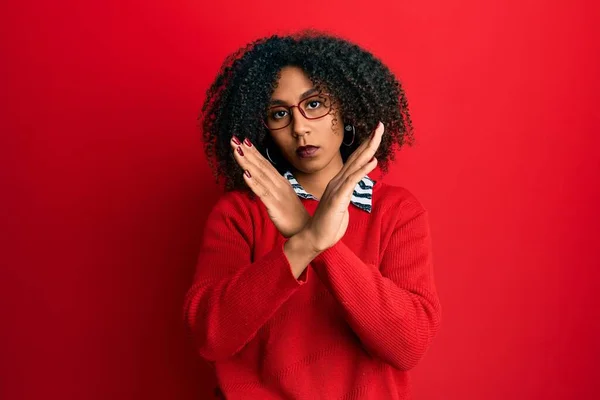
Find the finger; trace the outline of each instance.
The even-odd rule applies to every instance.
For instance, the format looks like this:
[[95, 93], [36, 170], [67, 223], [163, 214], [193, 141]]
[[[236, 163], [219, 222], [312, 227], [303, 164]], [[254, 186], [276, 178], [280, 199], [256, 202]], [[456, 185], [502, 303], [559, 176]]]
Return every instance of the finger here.
[[249, 159], [255, 164], [260, 166], [265, 172], [272, 176], [276, 176], [280, 174], [273, 166], [258, 150], [251, 142], [249, 139], [245, 138], [242, 143], [243, 151], [248, 154]]
[[233, 155], [235, 160], [245, 172], [247, 170], [255, 181], [259, 181], [264, 187], [273, 187], [274, 183], [274, 180], [268, 168], [262, 163], [257, 155], [263, 157], [256, 151], [254, 146], [247, 146], [240, 142], [240, 146], [236, 143], [236, 139], [234, 136], [230, 142], [232, 147]]
[[377, 160], [374, 156], [371, 160], [360, 169], [354, 173], [347, 176], [344, 180], [340, 182], [338, 186], [330, 188], [330, 195], [332, 196], [332, 200], [336, 203], [343, 201], [345, 204], [350, 202], [354, 191], [358, 182], [362, 180], [365, 175], [374, 170], [377, 164]]
[[372, 159], [355, 172], [347, 176], [344, 182], [340, 188], [340, 192], [345, 196], [349, 196], [350, 199], [355, 187], [365, 176], [376, 168], [378, 161], [376, 157], [372, 157]]
[[347, 176], [354, 173], [361, 168], [373, 158], [381, 143], [383, 134], [385, 130], [383, 123], [379, 122], [379, 123], [370, 139], [363, 142], [359, 148], [349, 157], [341, 171], [341, 177], [343, 180], [343, 176]]
[[248, 186], [252, 191], [254, 193], [259, 197], [265, 206], [269, 207], [270, 201], [272, 197], [269, 187], [264, 184], [260, 179], [256, 179], [248, 170], [245, 170], [243, 174], [244, 180]]
[[248, 139], [244, 139], [239, 146], [236, 144], [234, 139], [232, 137], [232, 143], [235, 148], [234, 153], [234, 157], [240, 166], [245, 170], [249, 170], [253, 177], [259, 177], [264, 186], [272, 185], [276, 186], [281, 177], [279, 173], [262, 155]]
[[243, 147], [242, 143], [239, 139], [234, 136], [230, 142], [232, 149], [234, 159], [243, 171], [248, 171], [255, 180], [259, 180], [260, 176], [258, 173], [258, 168], [255, 167], [251, 157], [248, 157], [250, 152]]
[[382, 134], [383, 134], [384, 126], [380, 121], [376, 128], [368, 140], [363, 141], [359, 147], [355, 150], [347, 160], [344, 166], [343, 171], [344, 172], [350, 168], [366, 151], [368, 151], [369, 147], [373, 145], [374, 141], [378, 139], [376, 138]]

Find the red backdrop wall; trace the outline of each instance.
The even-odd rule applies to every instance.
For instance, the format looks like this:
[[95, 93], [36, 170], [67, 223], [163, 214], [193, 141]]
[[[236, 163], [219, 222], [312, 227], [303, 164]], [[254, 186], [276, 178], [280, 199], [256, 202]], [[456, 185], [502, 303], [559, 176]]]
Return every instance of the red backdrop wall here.
[[314, 27], [340, 34], [373, 51], [397, 73], [407, 89], [417, 134], [416, 146], [403, 150], [385, 181], [410, 188], [430, 210], [436, 260], [437, 282], [443, 306], [442, 330], [413, 376], [417, 399], [598, 399], [600, 314], [597, 300], [600, 147], [598, 5], [591, 1], [475, 1], [299, 2], [226, 1], [219, 4], [184, 1], [46, 2], [29, 0], [1, 4], [1, 100], [2, 204], [0, 397], [4, 399], [208, 399], [213, 378], [186, 338], [180, 316], [184, 293], [190, 284], [205, 217], [218, 195], [203, 153], [195, 120], [205, 92], [225, 55], [252, 39], [272, 33]]

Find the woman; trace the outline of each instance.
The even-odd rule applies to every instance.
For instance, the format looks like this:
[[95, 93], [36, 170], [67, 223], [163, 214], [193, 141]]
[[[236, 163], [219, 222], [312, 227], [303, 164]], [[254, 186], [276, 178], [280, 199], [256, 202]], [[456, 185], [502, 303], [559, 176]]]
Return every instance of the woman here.
[[370, 53], [349, 42], [329, 35], [305, 32], [294, 36], [274, 36], [253, 42], [228, 58], [208, 92], [201, 117], [207, 155], [218, 179], [224, 176], [227, 190], [208, 217], [193, 284], [185, 300], [185, 316], [200, 355], [213, 363], [221, 391], [226, 399], [409, 399], [410, 395], [407, 371], [414, 367], [426, 351], [439, 325], [440, 308], [433, 278], [427, 212], [409, 191], [370, 179], [368, 174], [379, 164], [384, 173], [395, 149], [412, 139], [412, 127], [404, 91], [388, 68]]

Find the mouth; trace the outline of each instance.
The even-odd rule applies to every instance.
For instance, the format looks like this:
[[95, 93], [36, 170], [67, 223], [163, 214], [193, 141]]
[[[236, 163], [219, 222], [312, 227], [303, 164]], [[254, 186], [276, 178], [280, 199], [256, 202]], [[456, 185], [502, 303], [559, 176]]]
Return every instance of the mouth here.
[[310, 145], [309, 146], [305, 146], [299, 147], [296, 151], [297, 155], [301, 158], [307, 158], [314, 157], [316, 152], [319, 150], [319, 147]]

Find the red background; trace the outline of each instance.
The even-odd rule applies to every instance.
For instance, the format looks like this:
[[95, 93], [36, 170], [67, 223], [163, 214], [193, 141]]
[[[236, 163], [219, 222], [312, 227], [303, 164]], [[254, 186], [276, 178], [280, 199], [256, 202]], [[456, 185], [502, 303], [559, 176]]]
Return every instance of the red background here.
[[600, 151], [598, 4], [592, 1], [456, 1], [422, 0], [418, 2], [271, 2], [231, 1], [207, 4], [189, 1], [44, 2], [31, 0], [1, 4], [0, 117], [2, 253], [0, 355], [0, 398], [10, 400], [49, 398], [72, 399], [196, 399], [210, 396], [211, 377], [184, 334], [180, 314], [184, 294], [190, 284], [205, 217], [218, 195], [202, 151], [195, 120], [206, 90], [225, 55], [252, 39], [272, 33], [314, 27], [341, 34], [374, 52], [395, 71], [407, 89], [417, 134], [417, 145], [402, 151], [386, 182], [409, 187], [430, 211], [434, 239], [437, 281], [443, 306], [442, 330], [414, 374], [417, 399], [598, 399], [600, 314], [597, 303]]

